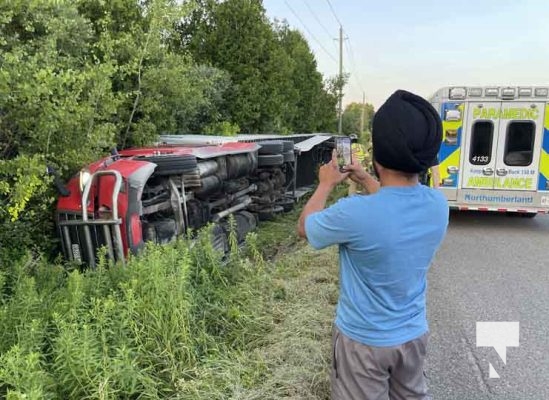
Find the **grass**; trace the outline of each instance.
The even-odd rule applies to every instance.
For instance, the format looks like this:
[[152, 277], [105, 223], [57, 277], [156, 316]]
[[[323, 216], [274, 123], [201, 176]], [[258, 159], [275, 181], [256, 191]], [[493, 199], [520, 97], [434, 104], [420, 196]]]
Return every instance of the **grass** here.
[[168, 246], [151, 246], [140, 256], [129, 261], [126, 268], [109, 266], [104, 260], [94, 271], [71, 271], [61, 264], [52, 265], [32, 255], [0, 267], [0, 397], [11, 399], [279, 399], [329, 399], [330, 332], [337, 295], [337, 252], [333, 249], [316, 252], [294, 234], [298, 210], [265, 225], [249, 236], [247, 245], [243, 250], [233, 245], [227, 264], [210, 246], [207, 231], [203, 232], [197, 245], [190, 248], [184, 241]]
[[[300, 210], [296, 211], [262, 227], [260, 245], [271, 259], [268, 290], [264, 291], [267, 307], [263, 312], [271, 318], [271, 329], [254, 353], [260, 355], [266, 367], [264, 375], [254, 386], [237, 397], [243, 399], [330, 399], [329, 371], [331, 358], [331, 331], [338, 295], [338, 260], [336, 248], [331, 248], [320, 251], [314, 250], [295, 234], [295, 226]], [[336, 192], [336, 197], [342, 194]]]
[[275, 262], [276, 270], [273, 274], [269, 308], [273, 326], [271, 331], [265, 336], [262, 345], [255, 350], [262, 358], [266, 366], [264, 378], [242, 396], [243, 399], [279, 399], [283, 398], [302, 399], [329, 399], [330, 336], [335, 304], [338, 296], [337, 279], [337, 260], [333, 251], [328, 250], [316, 252], [300, 244], [291, 254], [282, 257]]

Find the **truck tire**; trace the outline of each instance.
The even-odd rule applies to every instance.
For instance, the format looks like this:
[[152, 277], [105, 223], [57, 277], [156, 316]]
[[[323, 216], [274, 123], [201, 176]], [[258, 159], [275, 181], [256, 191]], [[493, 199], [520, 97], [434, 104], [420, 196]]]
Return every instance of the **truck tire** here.
[[153, 163], [157, 165], [154, 173], [161, 176], [183, 174], [188, 174], [196, 172], [197, 166], [197, 161], [195, 155], [173, 155], [162, 155], [143, 157], [139, 159], [141, 160]]
[[248, 211], [242, 211], [238, 213], [244, 216], [248, 221], [252, 229], [250, 230], [253, 230], [257, 228], [257, 220], [256, 216], [252, 213]]
[[247, 215], [243, 212], [239, 212], [234, 215], [235, 225], [236, 223], [236, 229], [237, 239], [239, 243], [244, 241], [248, 233], [255, 229], [255, 216], [253, 220]]
[[279, 206], [273, 206], [273, 207], [262, 209], [258, 212], [258, 217], [260, 221], [268, 221], [273, 220], [276, 216], [284, 211], [283, 207]]
[[222, 253], [227, 253], [229, 247], [228, 244], [228, 238], [222, 226], [217, 224], [212, 228], [211, 235], [211, 241], [213, 249]]
[[285, 162], [294, 162], [295, 160], [295, 155], [293, 149], [292, 151], [288, 151], [283, 153], [284, 161]]
[[145, 241], [150, 241], [159, 244], [165, 244], [170, 242], [175, 239], [176, 235], [176, 224], [174, 219], [165, 218], [161, 220], [146, 222], [143, 223], [143, 230]]
[[283, 151], [283, 141], [275, 140], [271, 141], [265, 141], [259, 142], [257, 143], [261, 146], [258, 152], [261, 155], [268, 155], [281, 154]]
[[278, 166], [283, 164], [284, 162], [284, 156], [281, 154], [268, 154], [270, 155], [264, 154], [266, 155], [260, 155], [258, 158], [258, 165], [259, 167], [266, 166]]
[[277, 205], [281, 206], [283, 208], [284, 212], [289, 212], [293, 210], [295, 205], [295, 203], [293, 199], [289, 198], [285, 198], [277, 202]]

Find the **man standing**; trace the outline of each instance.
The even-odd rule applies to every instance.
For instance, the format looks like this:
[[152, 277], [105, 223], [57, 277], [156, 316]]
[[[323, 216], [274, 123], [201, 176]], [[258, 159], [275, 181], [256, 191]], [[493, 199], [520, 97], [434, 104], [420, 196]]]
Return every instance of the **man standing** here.
[[[358, 135], [354, 134], [349, 135], [351, 142], [352, 158], [357, 160], [358, 164], [363, 165], [366, 158], [366, 154], [362, 145], [358, 141]], [[348, 195], [357, 194], [357, 182], [349, 178], [348, 177], [347, 182], [349, 186], [348, 191]]]
[[[314, 248], [319, 249], [335, 244], [339, 245], [340, 277], [340, 292], [333, 335], [332, 400], [429, 399], [423, 370], [428, 334], [426, 314], [426, 277], [429, 266], [446, 233], [449, 212], [447, 202], [442, 193], [418, 183], [418, 174], [431, 166], [439, 150], [442, 133], [440, 117], [431, 105], [420, 97], [405, 91], [396, 91], [375, 114], [372, 133], [374, 166], [379, 183], [356, 162], [347, 167], [348, 172], [340, 173], [335, 159], [320, 168], [318, 187], [304, 208], [298, 222], [298, 234], [306, 238]], [[354, 196], [343, 198], [331, 207], [323, 209], [331, 190], [347, 176], [364, 187], [371, 196]]]

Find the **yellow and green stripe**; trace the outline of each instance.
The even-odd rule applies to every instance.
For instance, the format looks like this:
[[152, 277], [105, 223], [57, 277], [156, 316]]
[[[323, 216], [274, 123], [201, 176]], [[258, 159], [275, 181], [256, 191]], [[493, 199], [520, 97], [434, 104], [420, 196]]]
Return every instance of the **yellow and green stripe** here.
[[543, 133], [541, 154], [540, 155], [539, 173], [538, 186], [538, 190], [548, 190], [549, 188], [548, 184], [549, 180], [549, 103], [545, 109], [544, 131]]
[[[448, 174], [448, 166], [454, 166], [459, 168], [460, 164], [461, 150], [461, 143], [463, 131], [463, 122], [464, 110], [463, 103], [448, 102], [442, 104], [441, 113], [443, 132], [443, 139], [439, 154], [439, 161], [440, 179], [443, 181], [448, 178], [452, 179], [452, 185], [445, 185], [446, 188], [457, 188], [459, 177], [459, 172], [455, 174]], [[445, 121], [446, 110], [460, 110], [461, 118], [459, 121]], [[448, 143], [446, 139], [449, 131], [455, 131], [457, 134], [455, 143]]]

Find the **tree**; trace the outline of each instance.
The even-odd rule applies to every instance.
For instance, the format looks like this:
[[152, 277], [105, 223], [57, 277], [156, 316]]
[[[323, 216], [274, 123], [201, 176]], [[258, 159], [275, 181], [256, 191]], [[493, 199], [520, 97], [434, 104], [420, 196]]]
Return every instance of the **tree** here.
[[281, 44], [292, 63], [292, 70], [288, 81], [289, 85], [285, 92], [287, 104], [291, 105], [286, 113], [287, 123], [295, 132], [309, 132], [328, 131], [332, 130], [335, 117], [335, 106], [337, 99], [335, 93], [329, 93], [324, 86], [322, 75], [317, 69], [317, 64], [307, 42], [299, 31], [290, 29], [286, 22], [274, 24]]
[[362, 103], [353, 102], [347, 105], [344, 110], [343, 114], [342, 129], [343, 133], [347, 135], [351, 134], [355, 134], [364, 138], [371, 132], [371, 129], [374, 112], [374, 108], [371, 104], [367, 103], [364, 106], [364, 130], [360, 132], [361, 116], [363, 108]]
[[225, 110], [231, 122], [240, 126], [243, 132], [310, 132], [322, 129], [326, 130], [335, 116], [335, 108], [332, 108], [333, 96], [324, 86], [313, 55], [307, 43], [299, 32], [289, 29], [286, 23], [270, 23], [260, 0], [229, 0], [223, 1], [201, 0], [199, 9], [195, 10], [187, 20], [178, 27], [183, 45], [187, 47], [198, 62], [211, 65], [228, 72], [232, 83], [225, 99]]
[[180, 48], [174, 48], [174, 27], [186, 13], [186, 6], [170, 0], [153, 0], [142, 2], [123, 0], [107, 2], [100, 0], [59, 1], [31, 0], [16, 0], [0, 3], [0, 89], [4, 95], [0, 97], [0, 248], [16, 240], [21, 248], [25, 244], [50, 242], [44, 238], [55, 236], [51, 233], [53, 217], [51, 213], [55, 195], [46, 174], [46, 165], [56, 166], [65, 177], [103, 154], [112, 147], [150, 143], [159, 133], [198, 130], [221, 119], [216, 105], [221, 102], [229, 82], [227, 74], [217, 69], [198, 65]]
[[189, 4], [167, 0], [157, 0], [142, 2], [131, 0], [122, 0], [114, 2], [105, 2], [101, 0], [79, 0], [80, 12], [87, 16], [93, 24], [97, 41], [100, 45], [100, 59], [112, 58], [117, 68], [113, 76], [113, 89], [122, 98], [115, 117], [119, 131], [118, 144], [123, 147], [147, 144], [155, 140], [159, 133], [185, 133], [200, 132], [204, 126], [218, 122], [226, 116], [221, 110], [224, 96], [230, 82], [227, 73], [216, 68], [196, 64], [180, 42], [176, 28], [190, 12]]
[[243, 132], [260, 132], [275, 126], [273, 115], [281, 103], [279, 92], [268, 86], [282, 69], [287, 68], [286, 60], [281, 60], [275, 49], [276, 45], [275, 37], [260, 0], [229, 0], [224, 2], [203, 2], [201, 12], [195, 13], [194, 18], [181, 28], [183, 38], [188, 40], [189, 49], [197, 62], [208, 64], [228, 72], [232, 81], [232, 86], [225, 99], [225, 105], [232, 122], [240, 126]]
[[333, 131], [337, 96], [335, 79], [323, 82], [312, 53], [303, 37], [285, 24], [272, 24], [266, 16], [261, 0], [197, 0], [190, 2], [171, 0], [57, 0], [14, 0], [0, 3], [0, 129], [0, 246], [16, 238], [19, 243], [46, 243], [52, 227], [52, 213], [55, 196], [45, 172], [47, 165], [56, 167], [65, 178], [112, 148], [149, 144], [161, 133], [220, 133], [230, 135], [239, 132], [290, 132]]

